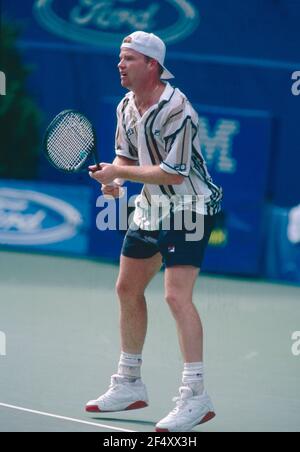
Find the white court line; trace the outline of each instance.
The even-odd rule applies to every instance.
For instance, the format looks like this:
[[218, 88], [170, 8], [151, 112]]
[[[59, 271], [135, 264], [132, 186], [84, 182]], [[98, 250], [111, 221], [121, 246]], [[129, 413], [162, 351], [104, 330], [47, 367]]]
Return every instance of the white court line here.
[[137, 431], [120, 428], [114, 427], [113, 426], [96, 423], [81, 420], [57, 415], [39, 411], [29, 409], [12, 405], [1, 403], [0, 402], [0, 407], [2, 407], [16, 410], [33, 414], [44, 416], [61, 420], [66, 421], [82, 424], [96, 427], [101, 428], [111, 429], [112, 430], [124, 432], [135, 432]]

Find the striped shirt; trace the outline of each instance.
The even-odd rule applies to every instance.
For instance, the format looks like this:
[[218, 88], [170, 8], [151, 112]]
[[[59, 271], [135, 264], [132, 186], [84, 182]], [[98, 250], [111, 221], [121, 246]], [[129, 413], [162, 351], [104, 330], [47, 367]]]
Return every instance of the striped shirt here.
[[[137, 110], [133, 92], [128, 92], [117, 107], [116, 154], [136, 161], [140, 166], [147, 165], [159, 165], [161, 169], [171, 174], [179, 174], [185, 177], [181, 185], [161, 185], [145, 184], [140, 195], [137, 197], [134, 221], [141, 229], [157, 229], [157, 223], [150, 225], [151, 215], [151, 207], [158, 198], [171, 199], [175, 210], [190, 209], [206, 215], [213, 215], [219, 212], [221, 208], [222, 189], [213, 183], [201, 151], [199, 135], [198, 115], [182, 92], [166, 82], [166, 87], [160, 98], [159, 102], [148, 109], [142, 117]], [[201, 198], [203, 202], [194, 201]]]

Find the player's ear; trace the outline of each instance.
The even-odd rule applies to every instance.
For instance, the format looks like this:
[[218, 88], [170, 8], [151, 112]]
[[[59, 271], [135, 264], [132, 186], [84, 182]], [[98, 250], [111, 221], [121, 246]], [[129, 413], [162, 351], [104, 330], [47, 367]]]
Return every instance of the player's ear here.
[[152, 70], [159, 71], [159, 64], [155, 59], [151, 58], [149, 62], [151, 66], [150, 66]]
[[152, 58], [147, 56], [145, 57], [146, 59], [147, 65], [152, 69], [155, 65], [156, 64], [156, 60], [155, 60]]

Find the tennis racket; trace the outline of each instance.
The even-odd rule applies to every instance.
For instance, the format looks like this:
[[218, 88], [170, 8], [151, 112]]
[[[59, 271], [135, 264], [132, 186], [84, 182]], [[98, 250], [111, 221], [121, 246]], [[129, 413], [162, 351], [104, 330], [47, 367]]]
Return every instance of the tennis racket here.
[[84, 115], [77, 111], [73, 110], [65, 110], [58, 114], [52, 121], [48, 127], [44, 139], [44, 144], [43, 148], [46, 156], [50, 163], [57, 169], [67, 173], [77, 173], [88, 169], [89, 164], [95, 164], [101, 169], [98, 162], [96, 147], [96, 134], [93, 125]]
[[[96, 133], [94, 128], [90, 121], [81, 113], [75, 110], [68, 109], [61, 112], [54, 118], [47, 128], [44, 139], [43, 148], [45, 154], [49, 162], [57, 169], [66, 173], [77, 173], [83, 171], [91, 170], [87, 168], [91, 165], [97, 165], [95, 172], [102, 169], [98, 162]], [[124, 193], [123, 189], [120, 186], [119, 191], [120, 196]], [[117, 186], [111, 182], [110, 186]]]

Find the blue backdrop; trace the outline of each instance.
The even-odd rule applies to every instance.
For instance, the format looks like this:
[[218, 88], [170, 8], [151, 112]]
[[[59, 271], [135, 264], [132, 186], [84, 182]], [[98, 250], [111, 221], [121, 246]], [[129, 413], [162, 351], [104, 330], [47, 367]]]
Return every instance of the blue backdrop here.
[[[5, 0], [3, 4], [5, 16], [21, 23], [23, 31], [19, 45], [26, 63], [33, 66], [28, 88], [44, 112], [43, 127], [63, 108], [76, 108], [87, 114], [94, 123], [100, 139], [102, 160], [111, 160], [113, 153], [112, 145], [115, 123], [114, 106], [106, 100], [114, 97], [115, 103], [125, 94], [120, 85], [117, 68], [119, 47], [122, 37], [135, 29], [152, 30], [161, 36], [168, 44], [167, 65], [176, 76], [175, 83], [197, 107], [201, 117], [203, 146], [210, 168], [218, 183], [225, 187], [224, 213], [206, 264], [210, 270], [253, 273], [260, 272], [262, 245], [262, 212], [266, 200], [283, 207], [291, 207], [299, 203], [300, 189], [298, 170], [300, 164], [298, 115], [300, 104], [300, 97], [292, 94], [292, 72], [300, 70], [299, 43], [300, 38], [299, 25], [300, 3], [292, 0], [248, 0], [243, 2], [218, 0], [162, 0], [158, 2], [149, 0], [24, 0], [18, 3]], [[89, 184], [88, 177], [66, 177], [50, 169], [46, 161], [40, 160], [40, 179], [66, 183]], [[98, 255], [101, 247], [93, 246], [91, 251]]]
[[297, 174], [300, 158], [296, 145], [300, 140], [298, 117], [300, 98], [291, 94], [291, 74], [300, 68], [300, 61], [298, 44], [300, 39], [299, 26], [300, 3], [293, 0], [249, 0], [242, 2], [238, 0], [210, 0], [194, 1], [166, 0], [162, 1], [122, 0], [91, 1], [85, 0], [24, 0], [20, 2], [11, 2], [5, 0], [3, 4], [4, 14], [19, 21], [23, 28], [22, 46], [27, 61], [35, 65], [35, 71], [31, 79], [31, 88], [46, 112], [45, 123], [55, 113], [66, 106], [74, 106], [84, 110], [97, 122], [98, 116], [98, 106], [102, 95], [122, 95], [116, 69], [119, 42], [123, 36], [136, 28], [150, 28], [165, 38], [168, 44], [168, 64], [176, 76], [176, 84], [195, 102], [211, 105], [268, 111], [274, 117], [276, 128], [273, 135], [272, 150], [272, 175], [269, 179], [268, 194], [277, 205], [292, 206], [298, 203], [300, 189]]

